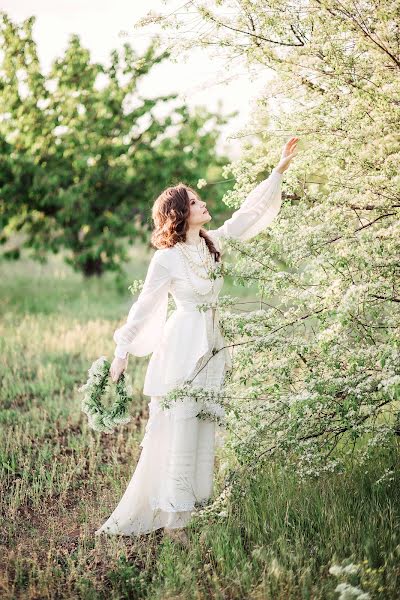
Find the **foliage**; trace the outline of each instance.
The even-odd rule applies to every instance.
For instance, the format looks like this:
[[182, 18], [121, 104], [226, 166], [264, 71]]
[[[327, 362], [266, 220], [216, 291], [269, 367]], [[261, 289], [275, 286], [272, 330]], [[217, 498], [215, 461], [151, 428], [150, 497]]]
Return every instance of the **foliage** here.
[[[306, 3], [269, 2], [267, 11], [263, 2], [220, 0], [216, 2], [194, 2], [184, 11], [168, 11], [168, 15], [151, 14], [138, 25], [158, 22], [166, 32], [172, 31], [172, 46], [179, 53], [198, 47], [215, 47], [229, 59], [239, 56], [246, 65], [273, 69], [277, 75], [257, 102], [257, 108], [243, 134], [257, 140], [243, 144], [243, 158], [225, 169], [236, 177], [236, 187], [225, 195], [225, 202], [235, 208], [258, 179], [266, 175], [281, 144], [292, 134], [300, 137], [299, 154], [283, 177], [284, 204], [281, 213], [268, 231], [246, 243], [229, 242], [238, 257], [230, 272], [239, 284], [259, 283], [259, 308], [246, 313], [226, 309], [222, 321], [225, 335], [234, 351], [235, 369], [225, 391], [233, 406], [230, 412], [231, 444], [238, 462], [257, 469], [274, 456], [284, 458], [283, 465], [296, 464], [299, 476], [313, 476], [346, 469], [350, 458], [364, 465], [375, 447], [390, 444], [394, 434], [400, 386], [398, 259], [400, 231], [398, 216], [400, 190], [399, 163], [399, 7], [393, 3], [312, 0]], [[193, 9], [206, 25], [199, 36], [180, 36]]]
[[[0, 115], [0, 207], [1, 243], [6, 245], [13, 233], [21, 231], [25, 236], [22, 246], [31, 248], [34, 257], [44, 262], [49, 251], [58, 252], [61, 247], [69, 251], [67, 261], [74, 269], [87, 275], [100, 275], [108, 269], [121, 274], [121, 267], [127, 258], [127, 241], [148, 240], [151, 203], [164, 188], [181, 180], [193, 185], [203, 176], [216, 175], [227, 160], [224, 156], [216, 156], [215, 149], [220, 127], [228, 119], [198, 106], [193, 112], [177, 101], [177, 93], [147, 98], [139, 92], [141, 80], [170, 56], [168, 51], [160, 51], [156, 38], [141, 56], [126, 42], [121, 51], [112, 50], [107, 66], [94, 62], [76, 34], [71, 37], [64, 55], [54, 60], [49, 74], [42, 73], [33, 36], [34, 16], [17, 25], [3, 12], [1, 19], [0, 42], [2, 51], [0, 71], [1, 110]], [[3, 254], [8, 258], [19, 258], [21, 244]], [[212, 196], [214, 203], [223, 193], [221, 185]], [[207, 200], [208, 190], [203, 193]]]

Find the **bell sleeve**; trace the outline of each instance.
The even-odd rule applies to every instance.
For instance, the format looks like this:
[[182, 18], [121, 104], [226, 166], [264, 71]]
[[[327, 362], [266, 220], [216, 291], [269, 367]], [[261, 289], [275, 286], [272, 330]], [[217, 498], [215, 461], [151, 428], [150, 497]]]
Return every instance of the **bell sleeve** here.
[[224, 224], [218, 228], [208, 232], [218, 238], [229, 237], [244, 241], [252, 238], [269, 226], [279, 212], [282, 204], [281, 183], [283, 174], [274, 168], [269, 177], [258, 184], [248, 195], [243, 202], [239, 209], [234, 212], [230, 218], [223, 223]]
[[142, 289], [137, 299], [131, 307], [125, 324], [114, 332], [113, 339], [117, 345], [115, 349], [114, 356], [124, 359], [128, 353], [137, 356], [145, 356], [153, 352], [159, 342], [166, 319], [168, 304], [168, 295], [171, 279], [170, 271], [165, 262], [161, 260], [160, 255], [157, 250], [151, 260]]

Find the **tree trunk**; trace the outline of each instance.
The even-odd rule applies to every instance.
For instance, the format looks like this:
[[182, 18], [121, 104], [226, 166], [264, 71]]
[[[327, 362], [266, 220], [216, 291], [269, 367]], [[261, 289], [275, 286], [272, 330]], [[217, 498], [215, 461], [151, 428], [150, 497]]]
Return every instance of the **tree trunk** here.
[[83, 263], [82, 267], [82, 271], [85, 277], [91, 277], [95, 276], [100, 277], [104, 272], [104, 265], [101, 259], [98, 257], [96, 258], [88, 258], [85, 263]]

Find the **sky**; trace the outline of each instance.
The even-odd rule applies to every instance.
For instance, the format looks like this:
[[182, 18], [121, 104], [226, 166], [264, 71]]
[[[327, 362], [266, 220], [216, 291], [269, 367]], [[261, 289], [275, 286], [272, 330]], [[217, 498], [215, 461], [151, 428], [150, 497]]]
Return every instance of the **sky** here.
[[[84, 46], [90, 49], [93, 60], [106, 63], [111, 50], [120, 47], [127, 41], [140, 53], [150, 42], [154, 29], [150, 26], [134, 29], [134, 24], [150, 10], [165, 13], [180, 5], [177, 1], [167, 3], [157, 0], [60, 0], [0, 0], [0, 10], [4, 11], [15, 21], [20, 21], [32, 15], [36, 17], [34, 35], [43, 69], [47, 71], [53, 59], [62, 54], [72, 33], [78, 34]], [[244, 67], [227, 72], [224, 61], [214, 58], [208, 60], [204, 50], [196, 50], [191, 53], [188, 60], [177, 63], [166, 60], [156, 66], [142, 79], [138, 90], [140, 94], [149, 97], [176, 92], [180, 94], [180, 99], [190, 106], [203, 105], [216, 112], [218, 100], [222, 100], [222, 113], [227, 114], [235, 110], [240, 113], [223, 127], [221, 139], [216, 149], [234, 159], [240, 155], [241, 140], [229, 138], [246, 124], [256, 98], [267, 81], [265, 74], [250, 75]]]

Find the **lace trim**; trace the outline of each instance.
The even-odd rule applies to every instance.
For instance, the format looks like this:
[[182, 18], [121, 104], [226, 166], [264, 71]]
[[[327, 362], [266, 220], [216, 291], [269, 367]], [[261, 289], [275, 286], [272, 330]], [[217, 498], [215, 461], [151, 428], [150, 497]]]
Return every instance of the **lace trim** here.
[[[129, 528], [133, 529], [129, 532], [120, 530], [117, 523], [112, 525], [107, 526], [103, 526], [96, 530], [94, 535], [97, 536], [104, 534], [126, 536], [139, 535], [146, 534], [161, 528], [165, 526], [163, 524], [157, 525], [150, 528], [143, 527], [143, 520], [139, 518], [129, 519]], [[123, 526], [126, 527], [126, 525]]]
[[[139, 517], [131, 518], [127, 520], [124, 519], [124, 523], [121, 530], [119, 523], [115, 521], [107, 525], [108, 521], [95, 531], [95, 536], [99, 536], [102, 534], [108, 535], [127, 536], [142, 535], [150, 533], [158, 529], [166, 527], [165, 523], [159, 520], [161, 515], [157, 512], [155, 512], [152, 524], [146, 527], [143, 519]], [[181, 527], [182, 523], [177, 525]]]

